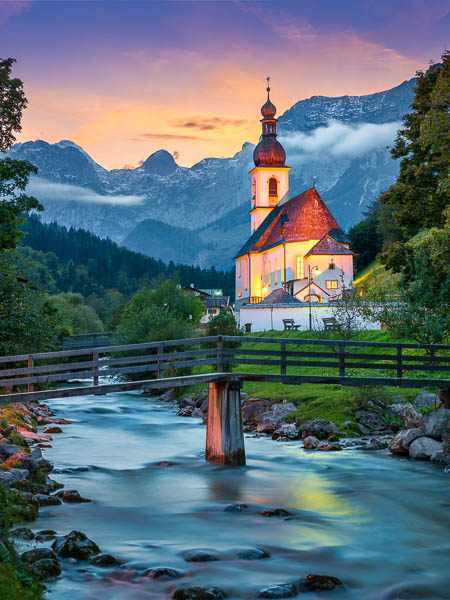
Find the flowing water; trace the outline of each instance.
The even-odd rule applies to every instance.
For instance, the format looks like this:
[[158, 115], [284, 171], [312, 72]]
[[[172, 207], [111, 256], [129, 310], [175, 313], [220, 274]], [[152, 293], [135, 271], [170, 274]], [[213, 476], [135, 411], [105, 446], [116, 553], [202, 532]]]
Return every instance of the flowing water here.
[[[33, 529], [54, 529], [61, 535], [75, 529], [83, 531], [104, 550], [126, 561], [121, 568], [97, 568], [82, 562], [63, 560], [63, 576], [49, 585], [49, 600], [137, 600], [169, 598], [177, 587], [213, 585], [222, 588], [230, 598], [256, 598], [262, 588], [281, 583], [297, 582], [310, 573], [339, 576], [346, 586], [322, 594], [302, 592], [299, 597], [311, 600], [327, 597], [337, 600], [450, 599], [450, 510], [450, 476], [431, 464], [390, 457], [385, 450], [373, 453], [350, 450], [333, 453], [303, 451], [300, 442], [281, 443], [265, 438], [246, 437], [247, 467], [225, 468], [204, 462], [205, 428], [198, 419], [178, 417], [174, 407], [135, 392], [50, 401], [50, 405], [58, 415], [72, 420], [61, 435], [54, 435], [53, 447], [46, 451], [46, 457], [56, 464], [54, 478], [94, 501], [84, 504], [68, 504], [43, 508]], [[161, 566], [174, 567], [186, 575], [177, 581], [156, 581], [142, 575], [148, 568]], [[184, 552], [194, 549], [211, 549], [219, 553], [220, 561], [195, 563], [185, 561]], [[261, 548], [271, 556], [258, 560], [240, 560], [237, 551], [250, 548]], [[264, 508], [285, 508], [294, 518], [266, 517], [257, 513]], [[222, 511], [230, 503], [245, 503], [249, 507], [240, 513]]]

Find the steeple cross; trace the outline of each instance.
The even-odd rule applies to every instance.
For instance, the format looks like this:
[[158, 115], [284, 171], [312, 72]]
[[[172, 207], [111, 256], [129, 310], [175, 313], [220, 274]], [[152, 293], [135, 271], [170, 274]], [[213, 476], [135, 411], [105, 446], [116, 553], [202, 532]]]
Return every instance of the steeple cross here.
[[266, 81], [267, 79], [267, 91], [270, 91], [270, 76], [267, 76]]

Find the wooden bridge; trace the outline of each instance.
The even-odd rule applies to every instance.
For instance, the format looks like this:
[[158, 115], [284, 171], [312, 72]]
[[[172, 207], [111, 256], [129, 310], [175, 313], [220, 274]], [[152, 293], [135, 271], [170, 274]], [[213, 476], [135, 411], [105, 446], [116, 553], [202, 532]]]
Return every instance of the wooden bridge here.
[[[243, 381], [259, 381], [298, 385], [303, 383], [334, 384], [357, 386], [437, 387], [449, 394], [450, 386], [450, 345], [437, 345], [383, 342], [261, 337], [213, 336], [126, 345], [111, 345], [32, 354], [0, 357], [0, 387], [4, 393], [0, 395], [0, 404], [20, 401], [37, 400], [136, 390], [158, 390], [204, 383], [209, 384], [209, 402], [206, 447], [206, 459], [223, 464], [245, 464], [245, 453], [241, 414], [240, 391]], [[243, 365], [252, 365], [256, 368], [250, 373], [242, 370]], [[62, 387], [37, 390], [55, 384]]]

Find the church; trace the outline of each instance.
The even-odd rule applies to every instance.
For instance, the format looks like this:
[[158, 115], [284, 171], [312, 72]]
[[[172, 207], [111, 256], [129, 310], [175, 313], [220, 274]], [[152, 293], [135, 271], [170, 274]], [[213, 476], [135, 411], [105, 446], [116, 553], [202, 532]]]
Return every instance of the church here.
[[314, 185], [302, 193], [289, 199], [289, 175], [290, 167], [285, 165], [286, 157], [285, 150], [277, 139], [276, 107], [271, 103], [268, 77], [267, 100], [261, 109], [262, 136], [253, 153], [254, 167], [249, 173], [251, 180], [251, 204], [250, 209], [251, 235], [236, 255], [236, 307], [238, 311], [244, 305], [267, 303], [270, 297], [301, 303], [327, 303], [341, 294], [343, 287], [348, 288], [353, 284], [353, 253], [348, 239], [323, 201]]

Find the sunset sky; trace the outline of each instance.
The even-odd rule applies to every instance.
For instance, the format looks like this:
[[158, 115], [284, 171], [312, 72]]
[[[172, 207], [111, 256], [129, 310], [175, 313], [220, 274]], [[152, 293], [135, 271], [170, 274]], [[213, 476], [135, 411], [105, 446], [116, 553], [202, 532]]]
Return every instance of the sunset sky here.
[[52, 143], [67, 138], [82, 146], [95, 160], [107, 168], [135, 167], [153, 151], [163, 148], [174, 154], [179, 164], [189, 166], [207, 156], [232, 156], [245, 141], [257, 142], [259, 134], [259, 107], [264, 102], [265, 75], [271, 75], [272, 97], [280, 115], [296, 101], [315, 95], [367, 94], [393, 87], [425, 67], [430, 59], [438, 61], [449, 41], [450, 21], [448, 0], [356, 0], [188, 1], [82, 1], [0, 1], [0, 56], [17, 58], [14, 74], [23, 80], [29, 102], [18, 141], [42, 139]]

